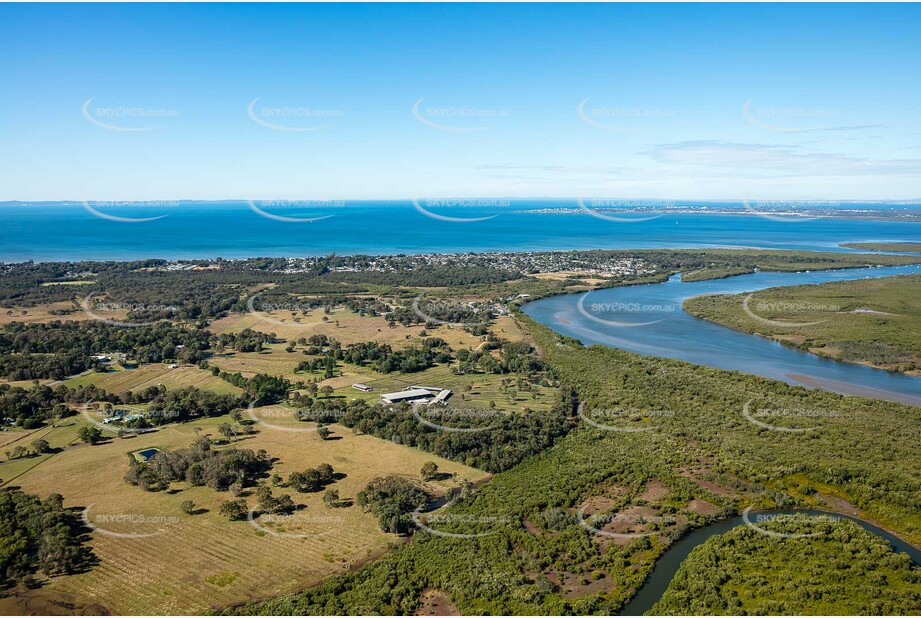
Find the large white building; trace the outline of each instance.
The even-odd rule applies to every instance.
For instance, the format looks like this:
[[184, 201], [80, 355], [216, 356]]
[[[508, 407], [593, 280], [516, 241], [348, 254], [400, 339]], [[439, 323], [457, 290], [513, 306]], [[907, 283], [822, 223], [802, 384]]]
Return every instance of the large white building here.
[[385, 393], [381, 395], [381, 403], [389, 405], [406, 402], [410, 402], [416, 404], [427, 405], [435, 403], [443, 403], [451, 396], [452, 392], [448, 389], [442, 389], [437, 387], [417, 386], [413, 385], [401, 391], [389, 393]]

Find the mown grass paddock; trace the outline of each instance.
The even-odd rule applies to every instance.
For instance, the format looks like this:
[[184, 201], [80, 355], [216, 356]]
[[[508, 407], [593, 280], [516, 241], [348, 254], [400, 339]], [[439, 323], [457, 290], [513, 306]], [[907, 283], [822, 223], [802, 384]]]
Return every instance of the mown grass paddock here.
[[[180, 614], [199, 613], [251, 599], [298, 591], [334, 573], [344, 571], [382, 552], [399, 538], [381, 532], [372, 517], [355, 506], [331, 509], [322, 504], [322, 492], [309, 494], [291, 493], [295, 503], [307, 505], [293, 526], [273, 520], [259, 530], [246, 521], [230, 522], [218, 513], [220, 503], [232, 497], [226, 492], [174, 483], [170, 492], [146, 492], [123, 481], [131, 454], [151, 448], [172, 449], [188, 447], [200, 432], [218, 437], [217, 425], [230, 419], [222, 417], [178, 425], [124, 439], [113, 438], [97, 447], [79, 444], [38, 461], [26, 460], [31, 467], [17, 474], [14, 484], [42, 496], [61, 492], [68, 507], [91, 507], [86, 517], [93, 524], [119, 534], [157, 534], [126, 538], [93, 531], [91, 543], [101, 562], [88, 573], [54, 579], [45, 590], [71, 595], [85, 603], [96, 603], [117, 614]], [[326, 462], [345, 477], [329, 487], [338, 489], [343, 499], [352, 499], [375, 475], [400, 474], [418, 478], [422, 464], [430, 460], [455, 477], [432, 485], [433, 490], [444, 491], [465, 479], [475, 482], [487, 477], [485, 473], [429, 454], [332, 425], [333, 440], [323, 441], [312, 431], [286, 431], [257, 423], [258, 434], [236, 440], [232, 446], [256, 450], [263, 448], [278, 460], [272, 472], [285, 476]], [[323, 533], [313, 537], [295, 538], [272, 534], [278, 531]], [[19, 461], [0, 465], [0, 474], [5, 481], [14, 470]], [[180, 506], [192, 499], [199, 514], [185, 515]], [[269, 410], [256, 409], [255, 413], [284, 426]], [[312, 424], [293, 422], [289, 425], [309, 429]], [[276, 496], [291, 490], [272, 488]], [[247, 497], [249, 507], [256, 506], [253, 496]]]
[[215, 392], [219, 394], [239, 394], [243, 390], [195, 366], [182, 366], [171, 369], [168, 364], [156, 363], [154, 364], [142, 365], [134, 369], [124, 369], [118, 366], [105, 373], [93, 372], [63, 381], [65, 385], [71, 387], [93, 384], [111, 393], [119, 394], [129, 391], [136, 392], [152, 386], [164, 385], [168, 390], [192, 387]]
[[[208, 329], [218, 334], [239, 332], [247, 328], [268, 334], [273, 333], [279, 338], [291, 342], [317, 334], [322, 334], [338, 340], [344, 345], [369, 341], [389, 344], [396, 348], [416, 343], [425, 336], [436, 336], [445, 340], [453, 348], [470, 347], [474, 348], [481, 342], [481, 338], [466, 332], [461, 325], [441, 325], [434, 328], [427, 328], [423, 325], [405, 326], [400, 323], [391, 328], [383, 317], [362, 316], [347, 309], [337, 309], [328, 314], [319, 309], [291, 318], [291, 312], [279, 311], [271, 312], [234, 314], [213, 322]], [[499, 336], [514, 341], [521, 340], [524, 335], [513, 318], [509, 316], [499, 316], [490, 328]]]

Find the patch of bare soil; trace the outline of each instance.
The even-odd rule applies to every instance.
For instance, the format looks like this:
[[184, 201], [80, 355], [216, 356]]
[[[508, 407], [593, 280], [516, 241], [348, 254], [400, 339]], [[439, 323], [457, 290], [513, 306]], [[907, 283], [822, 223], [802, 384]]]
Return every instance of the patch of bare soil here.
[[580, 504], [577, 509], [584, 509], [584, 512], [588, 515], [608, 510], [614, 506], [628, 492], [627, 488], [619, 486], [610, 486], [603, 489], [601, 493], [597, 495], [589, 497]]
[[458, 610], [449, 597], [443, 592], [431, 588], [423, 590], [419, 598], [420, 605], [414, 613], [414, 615], [421, 616], [459, 616], [460, 614]]
[[23, 615], [36, 616], [68, 616], [72, 615], [85, 616], [105, 616], [110, 615], [108, 610], [102, 605], [92, 602], [83, 602], [73, 595], [44, 588], [29, 589], [19, 586], [7, 592], [7, 596], [0, 597], [0, 615], [9, 616]]
[[721, 510], [718, 506], [706, 501], [695, 498], [689, 502], [687, 509], [692, 512], [706, 516], [717, 514]]
[[725, 487], [713, 481], [705, 480], [705, 477], [711, 474], [709, 470], [705, 468], [701, 468], [697, 470], [682, 470], [680, 474], [700, 487], [709, 491], [719, 496], [728, 497], [734, 497], [739, 496], [740, 492]]
[[567, 599], [575, 599], [599, 593], [610, 592], [613, 588], [614, 583], [612, 579], [604, 574], [597, 579], [590, 574], [578, 574], [565, 571], [547, 571], [541, 575], [556, 586], [560, 595]]
[[826, 505], [829, 509], [839, 513], [856, 517], [861, 517], [862, 514], [861, 510], [845, 500], [836, 496], [818, 493], [814, 496]]
[[642, 492], [637, 496], [636, 500], [643, 500], [647, 502], [653, 502], [667, 496], [670, 491], [669, 488], [662, 483], [657, 479], [652, 479], [647, 483]]
[[535, 536], [541, 537], [544, 534], [542, 530], [535, 524], [526, 517], [523, 520], [523, 524], [527, 532]]

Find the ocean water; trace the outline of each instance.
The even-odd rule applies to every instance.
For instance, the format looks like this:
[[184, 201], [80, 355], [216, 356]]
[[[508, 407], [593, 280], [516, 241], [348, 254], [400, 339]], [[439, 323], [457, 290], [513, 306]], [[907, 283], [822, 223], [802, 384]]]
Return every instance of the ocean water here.
[[[402, 201], [281, 203], [236, 201], [121, 204], [89, 203], [8, 203], [0, 205], [0, 260], [5, 262], [104, 259], [311, 256], [337, 254], [377, 254], [452, 253], [470, 251], [522, 251], [631, 248], [756, 247], [776, 249], [837, 250], [840, 242], [871, 240], [921, 240], [921, 224], [888, 220], [777, 218], [767, 214], [666, 214], [647, 221], [648, 215], [624, 214], [619, 221], [582, 211], [574, 200], [487, 200], [459, 203], [406, 200]], [[847, 204], [848, 208], [887, 209], [893, 206]], [[574, 212], [546, 212], [560, 207]]]

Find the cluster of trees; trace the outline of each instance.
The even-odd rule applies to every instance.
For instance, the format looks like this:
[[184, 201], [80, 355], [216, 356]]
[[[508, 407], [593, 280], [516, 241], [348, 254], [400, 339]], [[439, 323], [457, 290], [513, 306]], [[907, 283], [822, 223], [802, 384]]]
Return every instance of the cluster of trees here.
[[240, 352], [261, 352], [264, 344], [274, 342], [276, 338], [274, 333], [267, 334], [247, 328], [237, 333], [223, 333], [217, 336], [214, 347], [218, 349], [230, 348]]
[[122, 352], [141, 362], [160, 362], [167, 359], [176, 359], [186, 362], [199, 362], [209, 348], [210, 332], [196, 328], [184, 328], [164, 321], [131, 329], [93, 320], [77, 322], [57, 321], [46, 323], [32, 323], [10, 322], [0, 330], [0, 375], [13, 380], [58, 379], [92, 368], [97, 363], [90, 356], [102, 352]]
[[446, 431], [421, 423], [409, 407], [385, 407], [360, 400], [347, 401], [340, 399], [302, 400], [301, 418], [308, 421], [335, 422], [364, 433], [431, 452], [439, 456], [492, 472], [508, 470], [526, 458], [542, 451], [564, 436], [573, 426], [570, 419], [575, 413], [575, 396], [571, 389], [563, 388], [552, 409], [547, 412], [528, 411], [512, 414], [496, 410], [472, 409], [466, 413], [461, 409], [433, 407], [419, 414], [452, 429], [464, 429], [469, 431]]
[[741, 526], [725, 534], [714, 536], [692, 551], [650, 613], [656, 615], [913, 615], [921, 613], [921, 567], [914, 565], [907, 554], [896, 554], [885, 540], [846, 520], [830, 521], [803, 516], [759, 524], [771, 532], [806, 536], [779, 539]]
[[336, 480], [335, 473], [333, 467], [329, 464], [324, 463], [315, 468], [310, 468], [302, 472], [295, 471], [290, 474], [286, 486], [290, 487], [301, 493], [307, 493], [318, 492]]
[[47, 420], [65, 418], [75, 413], [67, 403], [77, 403], [89, 400], [91, 396], [85, 399], [86, 395], [100, 394], [95, 388], [89, 391], [70, 389], [61, 385], [55, 388], [44, 386], [40, 386], [28, 389], [17, 387], [12, 387], [8, 384], [0, 384], [0, 419], [6, 418], [11, 419], [19, 426], [28, 429], [33, 429], [39, 427]]
[[138, 486], [147, 491], [159, 491], [168, 489], [171, 483], [184, 481], [196, 486], [207, 486], [219, 491], [238, 493], [245, 487], [254, 486], [259, 478], [265, 475], [274, 465], [265, 450], [254, 451], [247, 449], [230, 448], [215, 450], [211, 448], [211, 439], [203, 436], [197, 439], [190, 448], [172, 451], [162, 450], [145, 463], [136, 462], [132, 457], [130, 468], [125, 477], [127, 483]]
[[84, 545], [85, 531], [79, 516], [63, 507], [63, 497], [58, 494], [53, 494], [43, 500], [34, 495], [28, 494], [17, 488], [0, 488], [0, 582], [0, 588], [19, 582], [29, 584], [34, 574], [40, 571], [47, 576], [53, 576], [76, 573], [90, 566], [94, 558], [91, 549]]
[[257, 501], [258, 509], [261, 513], [268, 513], [282, 515], [286, 515], [290, 514], [295, 510], [296, 506], [292, 499], [289, 495], [285, 494], [276, 497], [268, 486], [260, 485], [255, 492]]
[[[151, 404], [140, 426], [147, 427], [227, 414], [237, 408], [246, 407], [253, 398], [246, 396], [223, 395], [193, 387], [169, 390], [162, 386], [149, 387], [135, 392], [128, 391], [119, 395], [111, 394], [93, 385], [71, 388], [64, 385], [51, 386], [39, 386], [27, 389], [0, 383], [0, 418], [13, 419], [18, 426], [33, 430], [48, 421], [61, 419], [76, 414], [72, 406], [92, 401], [102, 403], [108, 408], [120, 404]], [[275, 392], [260, 382], [259, 386], [266, 392]]]
[[[489, 335], [483, 345], [477, 350], [459, 349], [456, 354], [458, 362], [455, 368], [456, 373], [478, 373], [504, 374], [515, 373], [525, 376], [531, 376], [539, 374], [546, 374], [547, 379], [552, 379], [552, 374], [548, 370], [544, 362], [532, 354], [532, 347], [525, 341], [512, 342]], [[501, 352], [498, 358], [489, 352], [498, 348]]]
[[376, 477], [361, 491], [357, 493], [357, 503], [360, 508], [373, 514], [384, 532], [403, 534], [407, 534], [415, 528], [410, 513], [432, 501], [432, 495], [423, 487], [417, 483], [405, 478], [391, 475], [384, 477]]
[[47, 453], [52, 452], [52, 449], [48, 441], [40, 438], [31, 441], [30, 445], [31, 449], [21, 445], [18, 445], [5, 452], [8, 460], [19, 459], [26, 457], [36, 456]]
[[308, 372], [312, 373], [322, 371], [324, 374], [324, 378], [330, 378], [335, 376], [336, 366], [336, 362], [334, 354], [330, 353], [321, 357], [313, 359], [306, 360], [299, 362], [295, 369], [295, 373]]
[[369, 365], [374, 369], [382, 373], [390, 373], [396, 371], [403, 373], [411, 373], [421, 371], [430, 367], [437, 363], [446, 363], [452, 360], [451, 349], [443, 339], [435, 337], [422, 339], [421, 346], [409, 346], [400, 350], [393, 350], [390, 345], [373, 342], [366, 342], [349, 345], [341, 354], [342, 359], [350, 363], [362, 366]]
[[255, 400], [258, 405], [266, 405], [284, 400], [292, 387], [291, 382], [280, 376], [259, 373], [250, 378], [246, 378], [240, 372], [232, 373], [221, 371], [219, 367], [204, 363], [200, 365], [210, 370], [212, 374], [231, 384], [243, 389], [245, 393], [242, 397], [244, 407]]

